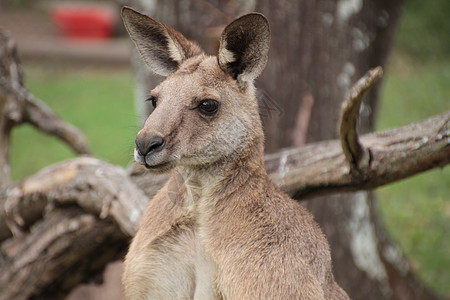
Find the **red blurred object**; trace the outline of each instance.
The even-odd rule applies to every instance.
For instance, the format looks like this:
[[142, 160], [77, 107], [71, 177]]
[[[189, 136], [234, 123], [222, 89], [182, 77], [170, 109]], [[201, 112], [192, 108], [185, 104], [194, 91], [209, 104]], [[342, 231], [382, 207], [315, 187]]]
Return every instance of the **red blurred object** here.
[[55, 7], [52, 11], [51, 17], [60, 30], [63, 36], [68, 37], [66, 38], [81, 40], [79, 39], [102, 40], [110, 38], [113, 34], [115, 20], [115, 16], [113, 12], [103, 7], [88, 5], [79, 5], [75, 6], [63, 5]]

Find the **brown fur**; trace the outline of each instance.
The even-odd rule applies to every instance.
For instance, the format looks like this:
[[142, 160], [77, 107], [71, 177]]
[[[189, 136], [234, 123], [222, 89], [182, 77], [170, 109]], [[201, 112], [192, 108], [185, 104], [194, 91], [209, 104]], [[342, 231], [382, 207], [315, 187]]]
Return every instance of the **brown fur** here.
[[[123, 16], [126, 27], [148, 66], [168, 78], [150, 93], [156, 100], [157, 106], [137, 136], [136, 160], [156, 172], [171, 170], [171, 178], [151, 201], [143, 217], [138, 231], [126, 256], [123, 282], [127, 299], [348, 299], [348, 295], [334, 282], [328, 243], [312, 216], [303, 207], [276, 188], [269, 180], [263, 165], [263, 133], [252, 81], [262, 72], [266, 62], [269, 43], [269, 28], [265, 18], [258, 14], [249, 14], [231, 23], [223, 32], [218, 57], [207, 56], [198, 50], [197, 46], [172, 29], [129, 8], [124, 8]], [[211, 116], [200, 113], [199, 104], [206, 99], [213, 99], [220, 103], [217, 113]], [[144, 154], [144, 145], [158, 136], [165, 143]]]

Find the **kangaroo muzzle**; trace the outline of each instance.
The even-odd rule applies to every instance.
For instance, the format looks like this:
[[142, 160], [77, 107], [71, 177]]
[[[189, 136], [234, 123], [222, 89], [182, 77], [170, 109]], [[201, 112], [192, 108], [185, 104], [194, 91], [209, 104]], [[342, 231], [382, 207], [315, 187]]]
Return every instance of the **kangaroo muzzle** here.
[[136, 147], [138, 154], [143, 156], [144, 157], [160, 151], [164, 148], [165, 144], [165, 141], [161, 136], [155, 135], [148, 138], [146, 136], [142, 136], [138, 135], [135, 141]]

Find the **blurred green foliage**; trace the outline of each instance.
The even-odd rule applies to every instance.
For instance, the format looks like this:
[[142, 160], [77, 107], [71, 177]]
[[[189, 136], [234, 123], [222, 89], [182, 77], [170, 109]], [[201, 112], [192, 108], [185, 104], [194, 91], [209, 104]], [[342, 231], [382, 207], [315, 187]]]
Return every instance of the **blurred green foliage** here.
[[404, 11], [398, 30], [398, 34], [394, 44], [395, 48], [402, 52], [413, 56], [417, 59], [424, 60], [438, 60], [450, 58], [450, 0], [434, 0], [430, 1], [416, 0], [407, 0], [405, 4]]

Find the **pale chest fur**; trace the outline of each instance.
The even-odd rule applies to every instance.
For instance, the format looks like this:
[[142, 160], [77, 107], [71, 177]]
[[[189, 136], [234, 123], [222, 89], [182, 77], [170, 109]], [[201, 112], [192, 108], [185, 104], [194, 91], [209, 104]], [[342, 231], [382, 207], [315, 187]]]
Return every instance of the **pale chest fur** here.
[[195, 222], [193, 226], [194, 233], [194, 241], [195, 253], [194, 257], [195, 283], [195, 291], [193, 299], [201, 300], [204, 299], [219, 299], [215, 284], [218, 273], [217, 265], [208, 249], [208, 242], [211, 238], [211, 234], [209, 231], [208, 221], [205, 217], [210, 209], [209, 206], [215, 202], [213, 198], [213, 187], [217, 186], [219, 179], [212, 177], [202, 175], [203, 179], [201, 184], [197, 176], [188, 175], [184, 178], [186, 187], [185, 202], [190, 210], [189, 214], [194, 216]]
[[194, 298], [199, 300], [204, 299], [218, 299], [215, 285], [214, 280], [217, 276], [217, 265], [213, 260], [211, 254], [205, 249], [204, 242], [201, 237], [201, 233], [197, 231], [195, 245], [196, 243], [196, 250], [194, 262], [195, 274], [195, 289]]
[[[200, 203], [205, 203], [207, 199], [203, 195], [208, 192], [195, 186], [191, 181], [187, 180], [186, 190], [183, 196], [182, 207], [184, 218], [174, 220], [169, 229], [158, 236], [154, 236], [154, 241], [149, 243], [144, 260], [145, 269], [140, 270], [145, 274], [147, 287], [143, 287], [146, 291], [145, 299], [162, 299], [163, 294], [165, 299], [194, 299], [198, 300], [209, 299], [220, 299], [216, 292], [215, 281], [217, 274], [217, 267], [210, 253], [206, 248], [208, 236], [203, 220], [203, 214], [198, 211], [206, 208]], [[138, 236], [133, 243], [140, 244]], [[153, 211], [154, 216], [163, 212]], [[162, 201], [171, 201], [169, 197]]]
[[[183, 225], [175, 230], [170, 230], [158, 237], [146, 247], [145, 251], [135, 252], [131, 253], [139, 253], [138, 256], [127, 256], [126, 270], [131, 275], [130, 279], [136, 284], [141, 286], [132, 287], [134, 294], [142, 295], [142, 297], [132, 297], [135, 299], [219, 299], [216, 295], [214, 283], [216, 276], [217, 269], [215, 264], [205, 247], [197, 226], [187, 226]], [[140, 243], [140, 239], [138, 235], [133, 243]], [[142, 291], [137, 294], [136, 291]]]
[[[168, 241], [173, 245], [165, 247], [165, 254], [162, 258], [159, 253], [149, 259], [154, 260], [162, 260], [156, 264], [157, 269], [162, 266], [165, 270], [163, 273], [156, 270], [152, 273], [158, 277], [160, 273], [164, 277], [167, 275], [173, 278], [160, 278], [164, 282], [175, 282], [179, 283], [183, 282], [191, 288], [184, 293], [179, 295], [179, 299], [194, 299], [198, 300], [209, 299], [220, 299], [216, 294], [216, 288], [214, 284], [214, 280], [217, 276], [217, 267], [210, 254], [206, 249], [205, 244], [206, 242], [203, 236], [202, 232], [197, 223], [190, 228], [186, 228], [186, 232], [169, 233], [159, 238]], [[147, 299], [156, 299], [151, 296]], [[178, 299], [175, 295], [172, 299]], [[187, 235], [190, 240], [186, 241]], [[191, 276], [185, 274], [190, 272]], [[189, 271], [184, 271], [183, 268]]]

